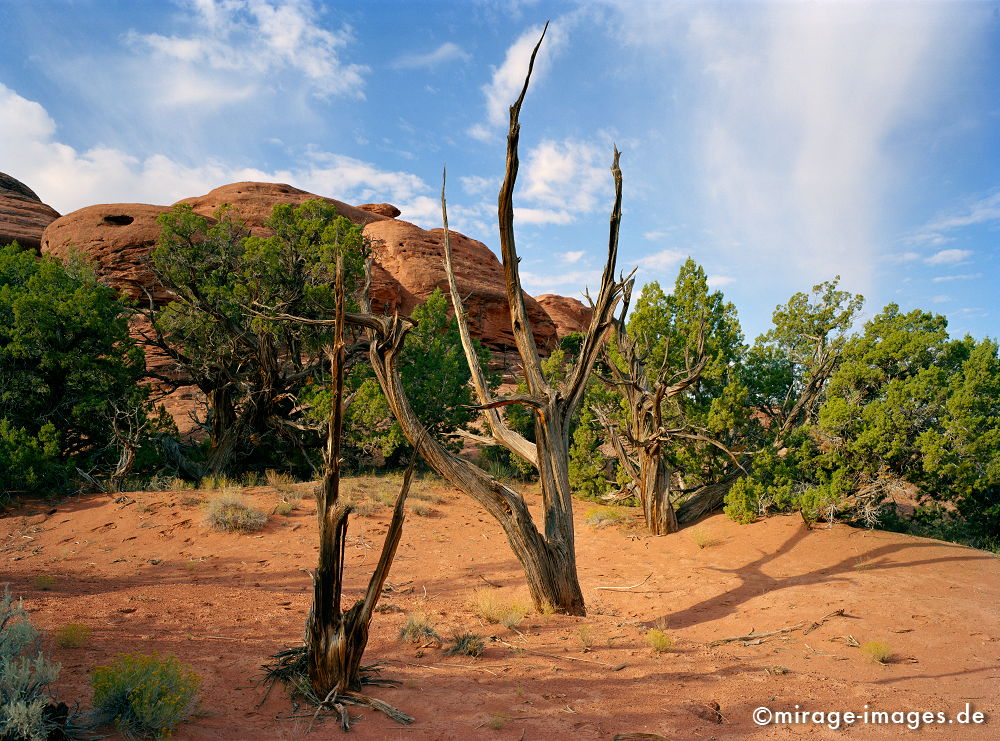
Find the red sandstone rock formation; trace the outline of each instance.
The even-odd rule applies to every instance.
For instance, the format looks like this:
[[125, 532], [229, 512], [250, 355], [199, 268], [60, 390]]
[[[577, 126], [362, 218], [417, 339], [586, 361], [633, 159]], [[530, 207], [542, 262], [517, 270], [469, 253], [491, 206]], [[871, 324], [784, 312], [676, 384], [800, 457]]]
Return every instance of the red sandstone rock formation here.
[[58, 212], [42, 202], [32, 190], [16, 179], [0, 171], [0, 247], [16, 241], [22, 248], [39, 251], [43, 231], [48, 225], [59, 217]]
[[561, 296], [553, 294], [545, 294], [537, 297], [537, 301], [555, 324], [558, 336], [560, 339], [566, 335], [575, 332], [587, 332], [592, 315], [592, 309], [575, 298]]
[[[320, 199], [335, 205], [338, 213], [356, 224], [363, 225], [389, 217], [379, 212], [352, 206], [337, 200], [316, 195], [285, 184], [250, 182], [240, 182], [219, 187], [204, 195], [182, 199], [178, 204], [190, 204], [196, 213], [211, 217], [222, 204], [229, 204], [255, 234], [262, 235], [270, 234], [263, 224], [270, 216], [275, 205], [285, 203], [299, 205], [309, 200]], [[399, 210], [389, 206], [398, 216]]]
[[[373, 311], [379, 312], [408, 314], [439, 286], [447, 296], [448, 290], [443, 260], [443, 229], [424, 230], [408, 222], [396, 220], [372, 222], [365, 227], [365, 234], [376, 243], [377, 262], [395, 281], [399, 288], [380, 285], [374, 277], [371, 294]], [[502, 264], [484, 244], [456, 232], [450, 232], [457, 284], [466, 309], [471, 333], [493, 348], [514, 348], [514, 343]], [[538, 345], [546, 353], [554, 348], [557, 339], [555, 325], [535, 299], [524, 294], [529, 319]]]
[[94, 264], [99, 276], [136, 299], [145, 300], [147, 289], [158, 305], [170, 301], [171, 295], [155, 278], [148, 265], [148, 255], [155, 245], [160, 232], [156, 219], [170, 208], [145, 204], [108, 204], [87, 207], [58, 218], [45, 229], [41, 242], [41, 252], [65, 259], [74, 248], [86, 255]]

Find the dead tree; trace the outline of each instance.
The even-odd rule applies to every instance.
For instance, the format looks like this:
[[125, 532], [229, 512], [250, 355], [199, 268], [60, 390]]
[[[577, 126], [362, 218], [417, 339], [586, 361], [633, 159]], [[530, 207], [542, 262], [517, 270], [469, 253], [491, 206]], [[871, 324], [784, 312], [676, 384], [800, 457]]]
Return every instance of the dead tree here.
[[[510, 109], [506, 171], [498, 202], [502, 257], [514, 333], [529, 392], [492, 399], [480, 371], [450, 267], [450, 285], [473, 382], [494, 437], [488, 440], [504, 446], [538, 467], [543, 499], [543, 530], [538, 529], [521, 494], [502, 484], [474, 464], [454, 454], [426, 433], [408, 401], [397, 364], [407, 333], [415, 324], [410, 319], [372, 314], [366, 302], [362, 313], [347, 313], [346, 323], [366, 328], [369, 338], [369, 356], [377, 379], [405, 437], [433, 470], [473, 499], [498, 521], [523, 568], [535, 607], [575, 615], [585, 615], [585, 603], [577, 576], [571, 490], [568, 473], [569, 425], [580, 404], [593, 366], [614, 320], [614, 311], [629, 279], [615, 280], [622, 191], [618, 149], [614, 150], [612, 172], [615, 184], [615, 200], [611, 215], [608, 256], [590, 324], [574, 367], [565, 382], [556, 387], [545, 381], [521, 290], [513, 230], [513, 194], [518, 166], [519, 115], [541, 38], [533, 51], [522, 93]], [[508, 429], [496, 409], [510, 404], [524, 404], [534, 411], [536, 443], [532, 444]], [[445, 229], [446, 261], [449, 265], [450, 237]], [[442, 198], [443, 215], [447, 226], [446, 205]], [[311, 320], [328, 324], [330, 320]]]
[[340, 454], [343, 421], [344, 371], [346, 356], [344, 337], [345, 320], [342, 258], [338, 257], [335, 290], [334, 344], [326, 349], [333, 375], [333, 398], [328, 419], [324, 455], [324, 473], [316, 495], [320, 545], [317, 568], [313, 576], [314, 598], [306, 624], [304, 646], [277, 654], [278, 663], [265, 667], [269, 681], [278, 679], [294, 683], [301, 692], [303, 677], [307, 678], [310, 690], [304, 694], [317, 706], [337, 712], [343, 729], [349, 729], [349, 715], [344, 705], [366, 705], [386, 713], [401, 723], [412, 723], [412, 718], [383, 702], [359, 693], [364, 684], [393, 684], [373, 677], [376, 666], [362, 667], [361, 662], [367, 643], [373, 611], [380, 596], [400, 540], [404, 518], [404, 506], [416, 458], [411, 462], [395, 505], [378, 563], [369, 581], [364, 597], [347, 610], [341, 610], [346, 533], [352, 506], [339, 500]]
[[615, 324], [615, 344], [619, 357], [612, 357], [605, 351], [606, 364], [612, 376], [605, 381], [623, 395], [628, 407], [627, 419], [622, 424], [608, 410], [596, 409], [597, 417], [608, 433], [620, 464], [634, 484], [635, 491], [643, 510], [647, 527], [653, 535], [664, 535], [677, 531], [679, 526], [670, 491], [671, 470], [664, 449], [673, 439], [702, 437], [685, 425], [668, 429], [664, 421], [664, 405], [697, 382], [708, 360], [704, 350], [704, 326], [700, 329], [697, 353], [693, 358], [685, 354], [685, 369], [674, 371], [669, 367], [669, 348], [665, 351], [661, 367], [650, 373], [639, 350], [637, 340], [624, 330], [624, 308], [621, 319]]

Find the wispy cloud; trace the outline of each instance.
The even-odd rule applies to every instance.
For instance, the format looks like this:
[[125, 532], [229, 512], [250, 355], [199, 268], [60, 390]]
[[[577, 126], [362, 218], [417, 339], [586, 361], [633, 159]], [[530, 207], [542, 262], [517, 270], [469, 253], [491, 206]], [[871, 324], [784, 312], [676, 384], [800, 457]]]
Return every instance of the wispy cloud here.
[[1000, 221], [1000, 190], [981, 199], [974, 201], [955, 213], [941, 217], [930, 223], [926, 228], [930, 231], [942, 231], [954, 229], [995, 221]]
[[670, 79], [671, 90], [660, 93], [669, 101], [678, 89], [688, 92], [683, 107], [690, 119], [682, 123], [692, 132], [691, 156], [699, 174], [705, 218], [718, 230], [717, 248], [749, 271], [778, 269], [770, 278], [807, 284], [841, 274], [850, 288], [869, 294], [876, 262], [891, 226], [885, 222], [891, 189], [906, 172], [888, 146], [895, 132], [933, 105], [947, 85], [949, 66], [971, 33], [945, 3], [806, 3], [730, 4], [636, 3], [625, 0], [605, 0], [618, 11], [622, 42], [665, 60], [682, 59], [681, 79]]
[[961, 274], [941, 276], [937, 276], [932, 279], [935, 283], [970, 280], [974, 280], [983, 277], [983, 273], [971, 273], [967, 274]]
[[601, 159], [603, 152], [593, 143], [570, 139], [561, 141], [545, 140], [527, 153], [523, 170], [524, 176], [517, 196], [530, 206], [526, 211], [544, 211], [553, 215], [552, 223], [569, 223], [576, 215], [591, 213], [598, 207], [600, 196], [606, 196], [608, 200], [612, 189], [611, 180]]
[[[485, 141], [491, 140], [506, 123], [509, 106], [515, 101], [521, 90], [528, 70], [531, 53], [542, 33], [542, 26], [531, 26], [508, 49], [501, 65], [495, 68], [490, 80], [482, 89], [485, 99], [486, 121], [470, 128], [468, 133], [474, 138]], [[564, 34], [557, 22], [549, 25], [545, 40], [537, 55], [532, 77], [532, 89], [536, 89], [546, 75], [553, 57], [563, 45]]]
[[707, 284], [709, 288], [715, 289], [724, 287], [733, 283], [737, 280], [733, 277], [722, 275], [712, 275], [707, 278]]
[[961, 264], [974, 253], [970, 250], [956, 249], [948, 249], [939, 251], [932, 255], [924, 259], [924, 262], [930, 265], [944, 265]]
[[577, 251], [568, 251], [563, 253], [559, 253], [559, 257], [565, 262], [570, 264], [577, 263], [586, 253], [582, 250]]
[[670, 269], [680, 264], [686, 257], [684, 253], [674, 250], [667, 249], [638, 258], [636, 262], [639, 268], [653, 272], [662, 272]]
[[454, 42], [446, 42], [430, 52], [406, 54], [399, 57], [390, 65], [395, 69], [416, 69], [420, 68], [431, 69], [447, 62], [460, 61], [466, 61], [470, 59], [470, 55]]
[[325, 27], [321, 11], [309, 0], [192, 0], [186, 4], [192, 16], [189, 33], [169, 35], [131, 31], [126, 38], [131, 47], [145, 59], [144, 68], [162, 92], [158, 99], [163, 105], [180, 106], [215, 104], [244, 100], [269, 84], [275, 73], [286, 70], [297, 72], [318, 97], [338, 95], [362, 96], [366, 66], [342, 61], [341, 52], [354, 38], [348, 26], [333, 29]]

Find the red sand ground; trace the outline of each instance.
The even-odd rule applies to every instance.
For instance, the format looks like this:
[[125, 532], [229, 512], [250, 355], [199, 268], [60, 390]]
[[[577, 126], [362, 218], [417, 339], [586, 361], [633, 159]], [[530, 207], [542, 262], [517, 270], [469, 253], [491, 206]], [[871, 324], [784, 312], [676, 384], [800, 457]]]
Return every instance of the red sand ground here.
[[[489, 579], [502, 599], [527, 601], [522, 574], [497, 524], [466, 498], [442, 485], [424, 484], [424, 490], [441, 497], [429, 516], [409, 516], [381, 613], [376, 613], [366, 660], [384, 662], [402, 687], [372, 692], [418, 719], [404, 728], [373, 711], [359, 709], [352, 734], [356, 739], [611, 739], [617, 734], [649, 733], [672, 739], [842, 738], [841, 733], [822, 725], [754, 725], [753, 709], [828, 711], [941, 711], [952, 717], [967, 704], [987, 715], [987, 725], [931, 725], [915, 733], [941, 739], [1000, 739], [1000, 560], [987, 553], [940, 542], [840, 526], [807, 530], [799, 517], [776, 518], [742, 527], [719, 515], [677, 535], [654, 539], [635, 527], [595, 529], [584, 524], [585, 502], [577, 507], [579, 571], [590, 614], [585, 618], [530, 614], [516, 631], [480, 622], [467, 602]], [[339, 739], [341, 732], [330, 719], [308, 731], [309, 719], [290, 718], [290, 702], [277, 688], [264, 703], [258, 667], [268, 655], [301, 640], [315, 556], [314, 506], [308, 496], [290, 516], [274, 515], [260, 535], [217, 534], [204, 527], [202, 509], [190, 499], [212, 492], [133, 493], [136, 503], [124, 506], [99, 495], [66, 501], [50, 512], [43, 504], [8, 513], [0, 519], [0, 579], [21, 595], [37, 626], [51, 630], [70, 622], [86, 623], [94, 630], [85, 648], [50, 650], [64, 668], [55, 692], [61, 698], [89, 703], [88, 671], [122, 651], [173, 652], [204, 676], [201, 713], [175, 731], [176, 739]], [[499, 638], [525, 651], [491, 641], [482, 659], [445, 657], [437, 647], [419, 649], [396, 639], [406, 613], [426, 612], [444, 638], [459, 628]], [[390, 511], [384, 507], [370, 517], [355, 519], [349, 534], [348, 599], [358, 595], [377, 556]], [[811, 623], [841, 608], [845, 611], [807, 634], [801, 629], [776, 635], [756, 645], [707, 645], [715, 639]], [[844, 639], [887, 641], [895, 655], [886, 666], [872, 663]], [[904, 738], [911, 732], [903, 725], [856, 725], [848, 731], [855, 738]], [[656, 654], [645, 643], [645, 632], [657, 625], [677, 641], [673, 652]], [[274, 488], [247, 489], [248, 500], [270, 512], [278, 498]], [[55, 577], [51, 590], [38, 589], [39, 575]], [[353, 480], [354, 489], [380, 485], [375, 480]]]

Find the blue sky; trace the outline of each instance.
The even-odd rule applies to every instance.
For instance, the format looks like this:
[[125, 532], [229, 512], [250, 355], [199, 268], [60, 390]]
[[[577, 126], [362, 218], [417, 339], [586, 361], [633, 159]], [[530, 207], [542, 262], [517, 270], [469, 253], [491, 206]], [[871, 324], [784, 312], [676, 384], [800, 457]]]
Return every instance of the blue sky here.
[[953, 333], [997, 337], [1000, 279], [1000, 3], [994, 2], [674, 2], [592, 0], [588, 2], [217, 0], [146, 2], [106, 0], [0, 0], [0, 169], [25, 182], [61, 213], [99, 202], [168, 203], [246, 178], [282, 182], [349, 202], [388, 201], [403, 209], [402, 217], [429, 228], [439, 225], [440, 168], [448, 165], [451, 226], [497, 249], [495, 202], [503, 165], [506, 109], [520, 87], [531, 46], [546, 18], [552, 23], [522, 115], [521, 175], [516, 214], [524, 285], [529, 292], [575, 295], [597, 284], [604, 254], [612, 192], [609, 170], [613, 142], [620, 147], [626, 188], [620, 267], [638, 267], [638, 281], [672, 284], [680, 261], [691, 254], [738, 309], [748, 340], [767, 328], [774, 305], [839, 273], [845, 286], [867, 296], [866, 317], [890, 301], [947, 315]]

